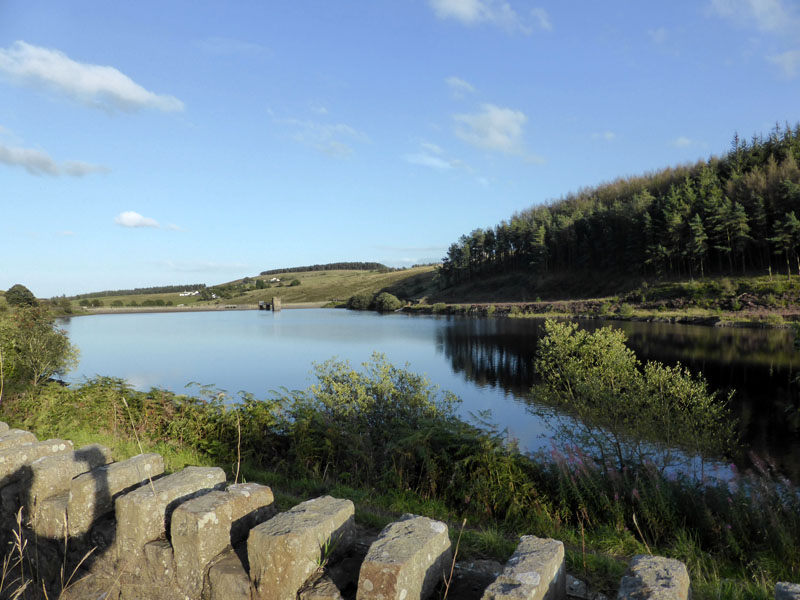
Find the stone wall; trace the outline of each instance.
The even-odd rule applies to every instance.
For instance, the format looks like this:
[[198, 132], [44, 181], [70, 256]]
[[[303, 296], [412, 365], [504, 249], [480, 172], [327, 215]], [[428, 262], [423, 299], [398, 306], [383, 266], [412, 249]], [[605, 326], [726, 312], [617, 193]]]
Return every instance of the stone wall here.
[[[326, 496], [306, 501], [285, 512], [275, 513], [271, 488], [253, 483], [227, 485], [224, 472], [219, 468], [191, 467], [165, 476], [162, 456], [147, 453], [114, 463], [108, 449], [96, 444], [77, 449], [67, 440], [38, 441], [31, 433], [12, 429], [0, 421], [0, 538], [9, 564], [14, 565], [22, 547], [28, 574], [37, 572], [35, 586], [45, 581], [49, 596], [75, 600], [181, 599], [186, 600], [415, 600], [446, 593], [453, 600], [558, 600], [567, 598], [598, 599], [605, 596], [591, 593], [565, 572], [564, 547], [560, 541], [524, 536], [505, 566], [489, 561], [454, 563], [447, 524], [424, 517], [407, 515], [387, 526], [376, 537], [360, 530], [354, 522], [354, 507], [351, 501]], [[635, 557], [619, 588], [618, 599], [686, 599], [691, 597], [687, 569], [679, 561], [649, 556]], [[800, 586], [780, 583], [775, 597], [800, 599]], [[4, 583], [0, 598], [13, 596], [13, 584]], [[6, 582], [22, 575], [17, 569]]]

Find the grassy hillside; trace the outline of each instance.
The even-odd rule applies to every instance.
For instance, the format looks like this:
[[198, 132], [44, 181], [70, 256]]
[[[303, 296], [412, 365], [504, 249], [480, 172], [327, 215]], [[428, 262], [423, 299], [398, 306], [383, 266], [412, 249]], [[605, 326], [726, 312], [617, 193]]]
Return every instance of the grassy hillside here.
[[[399, 271], [380, 272], [376, 270], [366, 271], [343, 270], [294, 272], [249, 278], [214, 287], [213, 291], [220, 290], [228, 296], [223, 302], [248, 303], [256, 304], [260, 301], [270, 301], [272, 297], [279, 296], [284, 304], [312, 302], [344, 302], [352, 295], [367, 291], [371, 292], [390, 291], [399, 297], [406, 299], [415, 300], [430, 293], [435, 271], [434, 266], [423, 266]], [[268, 287], [257, 290], [257, 280], [263, 280]], [[273, 276], [281, 279], [280, 283], [268, 283]], [[292, 285], [295, 280], [300, 283]]]
[[[196, 308], [234, 304], [256, 304], [260, 301], [270, 302], [273, 297], [280, 297], [283, 304], [344, 302], [352, 295], [367, 291], [375, 293], [388, 291], [405, 300], [417, 300], [433, 292], [435, 271], [434, 266], [422, 266], [398, 271], [376, 270], [339, 270], [290, 272], [245, 278], [209, 287], [207, 292], [218, 295], [216, 299], [203, 299], [201, 295], [181, 297], [178, 292], [87, 297], [71, 301], [72, 309], [77, 312], [83, 310], [78, 302], [93, 304], [102, 303], [94, 308], [134, 307], [151, 306], [155, 304], [176, 307], [182, 305]], [[278, 278], [281, 282], [269, 282], [274, 278]]]

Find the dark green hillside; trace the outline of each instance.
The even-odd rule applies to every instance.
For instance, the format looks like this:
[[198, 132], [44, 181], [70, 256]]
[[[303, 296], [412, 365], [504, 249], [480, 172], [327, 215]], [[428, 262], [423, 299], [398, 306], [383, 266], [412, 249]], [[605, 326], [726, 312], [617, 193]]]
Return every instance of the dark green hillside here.
[[439, 271], [445, 290], [508, 273], [522, 274], [527, 286], [551, 282], [554, 287], [549, 295], [574, 294], [580, 283], [589, 285], [580, 296], [622, 292], [633, 280], [702, 278], [709, 275], [800, 273], [800, 166], [800, 123], [794, 127], [776, 128], [766, 138], [758, 136], [747, 142], [735, 135], [730, 151], [723, 157], [620, 180], [571, 194], [558, 201], [529, 208], [488, 229], [478, 229], [462, 236], [450, 247]]

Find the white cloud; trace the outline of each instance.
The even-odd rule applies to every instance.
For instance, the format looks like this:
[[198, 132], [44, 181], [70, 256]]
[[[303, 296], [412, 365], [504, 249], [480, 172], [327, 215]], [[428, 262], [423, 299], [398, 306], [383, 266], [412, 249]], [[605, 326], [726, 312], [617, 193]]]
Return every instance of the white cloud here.
[[[430, 4], [439, 19], [453, 19], [469, 26], [486, 23], [500, 27], [510, 32], [517, 31], [527, 34], [531, 33], [533, 27], [524, 21], [509, 4], [503, 0], [429, 0]], [[530, 14], [537, 27], [548, 30], [552, 28], [548, 15], [543, 9], [533, 9]]]
[[250, 55], [254, 56], [261, 55], [265, 55], [270, 53], [268, 49], [260, 44], [223, 37], [211, 37], [202, 41], [198, 44], [201, 49], [207, 53], [220, 56], [241, 55]]
[[471, 170], [463, 161], [451, 157], [440, 147], [433, 143], [423, 141], [419, 143], [419, 151], [401, 156], [403, 160], [413, 165], [422, 166], [439, 170], [448, 170], [456, 168]]
[[10, 166], [18, 166], [23, 168], [33, 175], [48, 175], [53, 176], [68, 175], [78, 177], [93, 173], [106, 173], [111, 170], [106, 167], [79, 161], [67, 161], [60, 164], [43, 151], [29, 148], [11, 147], [0, 144], [0, 162]]
[[695, 146], [703, 147], [706, 145], [700, 141], [694, 140], [685, 136], [679, 136], [671, 142], [671, 145], [677, 148], [685, 148]]
[[509, 153], [523, 153], [523, 129], [527, 119], [526, 115], [521, 111], [500, 107], [490, 104], [483, 104], [481, 112], [474, 114], [458, 114], [453, 117], [457, 124], [455, 132], [460, 139], [481, 148]]
[[467, 94], [471, 94], [475, 92], [475, 88], [471, 84], [464, 80], [454, 76], [445, 79], [446, 83], [455, 97], [462, 98]]
[[778, 66], [785, 77], [794, 78], [800, 70], [800, 14], [796, 2], [794, 5], [784, 0], [711, 0], [711, 10], [719, 16], [727, 19], [743, 27], [755, 28], [761, 33], [773, 35], [781, 39], [784, 44], [788, 43], [790, 48], [784, 47], [784, 51], [765, 56], [765, 60]]
[[607, 131], [600, 133], [593, 133], [591, 137], [594, 139], [601, 139], [607, 141], [612, 141], [616, 138], [616, 134], [611, 131]]
[[420, 142], [420, 146], [422, 149], [435, 154], [443, 154], [444, 150], [437, 145], [429, 142]]
[[549, 15], [545, 9], [539, 8], [534, 8], [531, 10], [531, 14], [539, 28], [543, 30], [550, 31], [553, 29], [552, 23], [550, 19]]
[[278, 122], [291, 126], [293, 130], [292, 138], [299, 143], [312, 147], [318, 151], [333, 157], [340, 158], [345, 157], [353, 153], [353, 149], [350, 144], [354, 142], [369, 142], [368, 136], [348, 125], [341, 123], [331, 124], [308, 120], [291, 119], [277, 119]]
[[133, 228], [142, 227], [160, 228], [160, 224], [154, 219], [142, 216], [142, 215], [134, 211], [124, 211], [114, 218], [114, 222], [120, 226]]
[[712, 11], [723, 17], [743, 25], [753, 25], [762, 32], [778, 32], [789, 31], [797, 26], [797, 17], [784, 4], [782, 0], [711, 0]]
[[785, 76], [789, 78], [792, 78], [797, 75], [800, 70], [800, 49], [798, 49], [767, 57], [767, 60], [779, 66]]
[[147, 90], [113, 67], [77, 62], [58, 50], [39, 47], [18, 40], [7, 49], [0, 48], [0, 70], [14, 81], [59, 92], [83, 104], [111, 112], [115, 110], [130, 112], [145, 108], [151, 108], [164, 111], [181, 111], [184, 107], [183, 102], [172, 96], [156, 94]]
[[126, 211], [121, 213], [114, 218], [114, 222], [122, 227], [135, 228], [152, 228], [176, 231], [182, 231], [181, 227], [172, 224], [163, 226], [156, 220], [152, 218], [144, 216], [134, 211]]
[[404, 160], [412, 164], [443, 170], [451, 169], [454, 166], [452, 162], [439, 156], [424, 152], [421, 152], [402, 156]]

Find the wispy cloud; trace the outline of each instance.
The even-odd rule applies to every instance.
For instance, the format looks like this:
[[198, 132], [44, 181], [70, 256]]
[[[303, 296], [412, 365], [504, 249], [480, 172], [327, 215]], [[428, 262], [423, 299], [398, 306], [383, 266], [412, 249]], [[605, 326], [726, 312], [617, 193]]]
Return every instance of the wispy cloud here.
[[454, 76], [450, 76], [445, 81], [452, 93], [457, 98], [462, 98], [469, 94], [476, 92], [475, 87], [468, 82], [460, 78]]
[[592, 139], [608, 141], [612, 141], [616, 138], [616, 134], [611, 131], [606, 131], [602, 132], [592, 133]]
[[422, 166], [439, 170], [448, 170], [460, 167], [466, 167], [462, 161], [448, 157], [442, 148], [435, 144], [427, 142], [422, 142], [419, 146], [419, 151], [403, 155], [403, 160], [413, 165]]
[[275, 118], [275, 122], [288, 126], [292, 131], [291, 136], [296, 142], [305, 145], [334, 158], [344, 158], [354, 153], [352, 143], [364, 143], [369, 141], [369, 137], [364, 133], [344, 123], [326, 123], [319, 121], [290, 118]]
[[103, 166], [80, 161], [66, 161], [59, 163], [44, 151], [30, 148], [12, 147], [0, 144], [0, 162], [9, 166], [15, 166], [23, 168], [32, 175], [42, 175], [57, 176], [66, 175], [78, 177], [94, 173], [108, 173], [110, 169]]
[[674, 147], [679, 148], [698, 147], [702, 148], [706, 147], [706, 143], [701, 141], [695, 140], [685, 136], [679, 136], [670, 142], [670, 145]]
[[126, 211], [121, 213], [114, 218], [114, 223], [120, 226], [128, 228], [152, 228], [179, 231], [183, 229], [176, 225], [169, 225], [163, 226], [156, 220], [152, 218], [144, 216], [134, 211]]
[[522, 151], [524, 126], [527, 121], [526, 115], [521, 111], [500, 107], [490, 104], [483, 104], [481, 112], [473, 114], [458, 114], [453, 117], [456, 122], [456, 134], [460, 139], [480, 148], [502, 151], [508, 153], [518, 153]]
[[647, 33], [653, 43], [660, 45], [664, 44], [667, 40], [669, 36], [668, 30], [662, 26], [658, 28], [648, 30]]
[[798, 25], [798, 16], [786, 6], [782, 0], [711, 0], [711, 8], [714, 13], [742, 25], [753, 26], [763, 32], [779, 32], [790, 31]]
[[551, 31], [553, 28], [549, 15], [545, 9], [539, 8], [532, 8], [531, 11], [531, 15], [534, 20], [535, 24], [542, 30]]
[[509, 32], [518, 31], [529, 35], [535, 29], [552, 30], [552, 25], [548, 13], [542, 8], [533, 8], [530, 12], [530, 17], [523, 18], [515, 11], [509, 3], [503, 0], [429, 0], [436, 16], [441, 19], [452, 19], [460, 22], [465, 25], [471, 26], [485, 23], [497, 26]]
[[165, 111], [179, 111], [184, 109], [183, 102], [172, 96], [157, 94], [149, 91], [115, 68], [75, 61], [61, 51], [36, 46], [18, 40], [8, 48], [0, 48], [0, 73], [5, 73], [12, 81], [63, 94], [85, 105], [111, 112], [115, 111], [131, 112], [148, 108]]
[[270, 54], [270, 50], [266, 47], [257, 43], [250, 42], [224, 37], [210, 37], [199, 42], [198, 45], [202, 50], [209, 54], [220, 56], [244, 55], [255, 56], [266, 55]]
[[800, 12], [796, 4], [792, 5], [783, 0], [711, 0], [711, 12], [740, 26], [755, 29], [763, 34], [773, 36], [774, 42], [783, 45], [784, 51], [765, 56], [765, 60], [777, 66], [785, 77], [794, 78], [800, 71]]
[[794, 78], [800, 71], [800, 49], [795, 50], [791, 50], [780, 54], [768, 56], [767, 60], [779, 66], [784, 75], [788, 78]]

